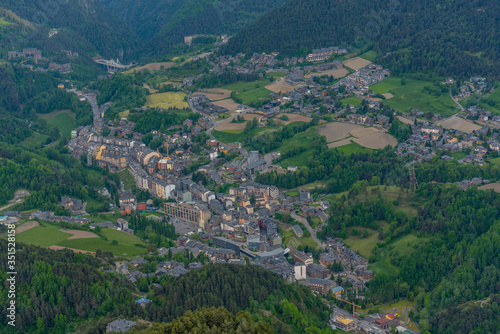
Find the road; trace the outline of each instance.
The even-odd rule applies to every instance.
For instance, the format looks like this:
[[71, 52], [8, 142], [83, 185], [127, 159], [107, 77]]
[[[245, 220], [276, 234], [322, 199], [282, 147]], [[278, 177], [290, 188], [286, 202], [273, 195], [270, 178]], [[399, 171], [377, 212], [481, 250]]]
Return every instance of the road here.
[[319, 247], [324, 249], [325, 247], [321, 241], [317, 239], [315, 231], [312, 229], [307, 220], [307, 219], [304, 218], [295, 214], [296, 213], [291, 213], [291, 217], [296, 220], [302, 223], [307, 228], [311, 235], [311, 236], [315, 242], [316, 242]]
[[461, 111], [463, 111], [466, 109], [458, 102], [459, 101], [455, 99], [452, 94], [451, 87], [449, 87], [449, 91], [450, 97], [459, 107]]

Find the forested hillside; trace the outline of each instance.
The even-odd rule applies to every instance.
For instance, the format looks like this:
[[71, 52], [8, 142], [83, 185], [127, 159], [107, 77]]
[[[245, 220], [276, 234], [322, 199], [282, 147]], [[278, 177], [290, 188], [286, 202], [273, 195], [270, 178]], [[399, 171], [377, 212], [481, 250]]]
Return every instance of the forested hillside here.
[[185, 42], [182, 37], [197, 34], [212, 34], [217, 35], [234, 33], [256, 21], [264, 13], [284, 3], [286, 0], [225, 0], [221, 1], [207, 0], [176, 0], [170, 1], [164, 0], [160, 1], [144, 0], [139, 1], [129, 0], [125, 1], [113, 0], [101, 0], [109, 9], [128, 24], [146, 43], [139, 49], [137, 56], [143, 58], [148, 56], [155, 57], [159, 56], [174, 45]]
[[[323, 238], [329, 237], [352, 238], [356, 231], [378, 231], [378, 242], [371, 251], [369, 260], [377, 276], [368, 283], [369, 291], [363, 303], [387, 303], [403, 298], [416, 302], [416, 311], [410, 314], [424, 333], [427, 329], [432, 333], [470, 333], [472, 329], [482, 328], [484, 333], [496, 333], [500, 328], [498, 302], [500, 271], [500, 194], [493, 191], [483, 191], [472, 189], [465, 191], [453, 185], [423, 184], [417, 194], [401, 191], [394, 202], [386, 199], [388, 192], [381, 187], [368, 190], [366, 183], [360, 182], [346, 194], [333, 200], [328, 224], [319, 235]], [[479, 301], [483, 301], [483, 307], [479, 307]], [[410, 202], [402, 206], [409, 197]], [[463, 315], [457, 317], [457, 311]], [[361, 237], [360, 244], [365, 242]]]
[[[0, 0], [0, 8], [11, 11], [24, 21], [15, 20], [18, 25], [25, 25], [3, 36], [4, 44], [14, 48], [30, 47], [56, 43], [78, 52], [98, 53], [105, 57], [122, 58], [127, 59], [137, 44], [137, 36], [108, 10], [103, 4], [96, 0], [83, 0], [64, 2], [54, 2], [50, 6], [43, 0], [27, 1], [12, 1]], [[48, 37], [49, 28], [56, 28], [63, 29], [61, 36], [54, 36], [54, 40], [59, 40], [59, 43], [51, 41]]]
[[359, 0], [334, 1], [330, 0], [291, 0], [284, 5], [269, 12], [251, 26], [244, 29], [223, 48], [223, 52], [235, 53], [248, 51], [255, 52], [279, 51], [287, 55], [304, 55], [312, 49], [337, 45], [352, 48], [371, 41], [379, 55], [379, 61], [390, 67], [396, 74], [401, 72], [434, 70], [440, 75], [484, 75], [499, 77], [499, 23], [497, 14], [500, 10], [500, 2], [492, 0], [477, 0], [473, 1], [457, 0], [450, 2], [442, 0], [423, 1], [415, 0], [387, 2], [380, 0], [369, 1]]

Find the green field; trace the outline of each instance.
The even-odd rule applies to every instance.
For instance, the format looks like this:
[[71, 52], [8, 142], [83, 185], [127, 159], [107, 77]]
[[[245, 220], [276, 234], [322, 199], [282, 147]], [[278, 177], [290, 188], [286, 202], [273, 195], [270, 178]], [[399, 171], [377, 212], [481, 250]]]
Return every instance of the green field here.
[[[449, 95], [448, 89], [441, 91], [443, 87], [427, 81], [405, 78], [406, 84], [402, 86], [402, 78], [390, 77], [374, 85], [370, 86], [370, 90], [378, 94], [382, 94], [388, 92], [393, 93], [394, 97], [383, 101], [388, 105], [403, 112], [407, 112], [412, 109], [418, 109], [423, 112], [427, 113], [440, 114], [445, 116], [449, 116], [459, 111], [458, 107], [451, 99]], [[436, 93], [436, 95], [424, 90], [426, 86], [431, 87]]]
[[[98, 248], [103, 252], [111, 252], [116, 256], [134, 256], [144, 254], [146, 253], [146, 249], [141, 247], [133, 246], [136, 244], [144, 244], [139, 238], [120, 231], [104, 228], [106, 229], [102, 229], [102, 233], [108, 240], [107, 242], [101, 238], [81, 239], [76, 239], [66, 240], [58, 243], [59, 246], [67, 247], [95, 252]], [[118, 245], [111, 245], [112, 240], [118, 240]]]
[[37, 133], [39, 132], [33, 132], [31, 136], [25, 139], [21, 144], [33, 147], [34, 148], [41, 148], [46, 141], [49, 137], [48, 135]]
[[[352, 228], [348, 228], [348, 238], [344, 240], [345, 244], [350, 248], [356, 252], [359, 252], [363, 257], [368, 258], [372, 253], [373, 248], [375, 247], [378, 242], [384, 242], [378, 239], [378, 231], [373, 230], [369, 228], [359, 227], [355, 228], [360, 232], [361, 236], [365, 229], [369, 232], [369, 237], [365, 238], [361, 238], [360, 236], [354, 236], [351, 234]], [[386, 221], [382, 221], [378, 224], [384, 231], [388, 229], [389, 225]]]
[[298, 155], [285, 159], [279, 162], [279, 165], [285, 168], [290, 165], [295, 166], [305, 166], [308, 162], [309, 158], [312, 158], [313, 152], [310, 148], [311, 143], [316, 139], [318, 139], [321, 137], [315, 128], [308, 129], [309, 130], [295, 134], [293, 137], [286, 140], [282, 142], [280, 146], [279, 151], [283, 154], [293, 149], [300, 148], [306, 148], [307, 150], [303, 152]]
[[452, 157], [458, 160], [463, 159], [468, 155], [464, 152], [460, 151], [458, 152], [453, 153], [449, 156], [453, 156]]
[[361, 104], [361, 100], [358, 98], [354, 96], [352, 96], [341, 100], [343, 106], [345, 106], [349, 104], [355, 106], [360, 106]]
[[414, 246], [421, 244], [428, 240], [428, 238], [419, 238], [415, 235], [411, 234], [402, 237], [391, 244], [391, 248], [390, 255], [397, 255], [406, 257], [415, 250]]
[[297, 190], [291, 190], [293, 191], [289, 191], [284, 194], [287, 196], [296, 197], [300, 196], [300, 192]]
[[351, 143], [349, 144], [338, 147], [332, 149], [345, 154], [347, 155], [361, 153], [368, 153], [373, 151], [372, 149], [364, 147], [356, 143], [351, 141]]
[[40, 119], [41, 118], [46, 120], [49, 127], [54, 127], [58, 128], [60, 132], [62, 137], [70, 138], [72, 130], [76, 128], [76, 126], [73, 113], [66, 111], [65, 112], [61, 112], [54, 115], [49, 114], [45, 115], [40, 115]]
[[[25, 243], [32, 244], [42, 247], [48, 247], [53, 245], [95, 252], [98, 248], [105, 252], [111, 252], [115, 255], [120, 256], [134, 256], [147, 253], [145, 248], [135, 246], [135, 244], [145, 245], [140, 239], [124, 232], [105, 228], [101, 233], [109, 240], [107, 241], [101, 238], [68, 239], [72, 234], [59, 231], [62, 228], [55, 224], [51, 224], [42, 222], [39, 226], [21, 233], [17, 235], [17, 241]], [[112, 240], [117, 240], [119, 245], [112, 245]]]
[[130, 172], [129, 169], [126, 169], [118, 173], [119, 176], [121, 181], [125, 184], [124, 185], [125, 190], [129, 190], [135, 186], [135, 181]]
[[158, 107], [166, 109], [171, 108], [188, 108], [188, 103], [184, 101], [186, 94], [182, 92], [167, 92], [165, 93], [153, 94], [146, 96], [146, 105], [144, 106], [151, 107]]
[[220, 87], [229, 90], [236, 93], [239, 99], [241, 99], [243, 104], [249, 104], [257, 101], [262, 98], [267, 98], [272, 92], [264, 87], [269, 83], [269, 80], [257, 80], [259, 81], [247, 82], [240, 82]]
[[65, 240], [71, 236], [71, 234], [66, 233], [59, 231], [60, 227], [52, 225], [45, 223], [40, 223], [40, 226], [31, 229], [23, 232], [17, 235], [16, 238], [17, 241], [42, 247], [48, 247], [59, 243]]
[[371, 50], [359, 56], [361, 58], [368, 60], [372, 62], [376, 59], [377, 55], [377, 53], [375, 51]]
[[490, 163], [496, 165], [500, 165], [500, 157], [498, 158], [489, 159]]

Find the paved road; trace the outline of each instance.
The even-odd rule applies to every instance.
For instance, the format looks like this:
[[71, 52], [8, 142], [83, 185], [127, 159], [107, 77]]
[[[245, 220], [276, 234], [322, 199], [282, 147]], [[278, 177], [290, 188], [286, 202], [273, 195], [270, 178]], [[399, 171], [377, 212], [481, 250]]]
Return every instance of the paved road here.
[[451, 87], [449, 87], [449, 91], [450, 97], [459, 107], [461, 111], [464, 111], [465, 109], [458, 101], [458, 100], [454, 98], [452, 94]]
[[317, 239], [315, 231], [313, 230], [306, 219], [293, 213], [292, 212], [291, 217], [294, 219], [303, 223], [306, 228], [307, 228], [315, 242], [317, 243], [320, 248], [325, 248], [325, 247], [320, 240]]

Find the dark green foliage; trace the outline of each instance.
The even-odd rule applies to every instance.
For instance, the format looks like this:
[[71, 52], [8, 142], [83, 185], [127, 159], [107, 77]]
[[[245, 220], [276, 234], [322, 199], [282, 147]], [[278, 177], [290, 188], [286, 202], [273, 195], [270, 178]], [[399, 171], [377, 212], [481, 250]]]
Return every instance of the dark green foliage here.
[[[116, 0], [105, 0], [104, 3], [119, 17], [125, 20], [138, 35], [146, 41], [137, 54], [138, 58], [155, 57], [160, 56], [176, 45], [184, 42], [184, 36], [199, 34], [219, 35], [226, 33], [231, 34], [254, 22], [265, 12], [283, 3], [285, 0], [249, 0], [241, 1], [224, 0], [220, 1], [208, 0], [189, 0], [185, 1], [177, 0], [170, 1], [164, 0], [160, 1], [144, 0], [139, 1], [131, 0], [124, 1]], [[192, 44], [197, 44], [195, 39]]]
[[[15, 37], [13, 46], [21, 47], [29, 47], [33, 45], [33, 40], [48, 40], [44, 43], [53, 43], [47, 38], [48, 28], [65, 28], [71, 32], [69, 37], [63, 45], [69, 50], [74, 45], [73, 51], [80, 51], [81, 45], [87, 51], [101, 54], [102, 56], [115, 59], [121, 54], [125, 58], [130, 55], [138, 40], [136, 35], [124, 24], [114, 16], [98, 0], [82, 0], [66, 2], [56, 1], [49, 4], [42, 0], [29, 0], [14, 1], [0, 0], [0, 7], [10, 10], [23, 19], [42, 26], [41, 30], [35, 29], [34, 32], [29, 31], [26, 41], [21, 34]], [[72, 38], [80, 42], [76, 44]]]
[[244, 29], [232, 39], [221, 51], [234, 54], [238, 52], [263, 52], [278, 51], [286, 55], [303, 56], [314, 48], [334, 46], [361, 46], [373, 41], [375, 50], [384, 57], [379, 59], [395, 73], [435, 70], [441, 76], [455, 75], [468, 76], [479, 74], [498, 78], [499, 27], [497, 16], [488, 14], [500, 12], [499, 2], [494, 0], [456, 1], [452, 3], [442, 0], [416, 1], [346, 0], [342, 1], [319, 0], [292, 0], [261, 17], [255, 24]]
[[137, 112], [129, 114], [129, 120], [136, 123], [134, 131], [139, 133], [146, 134], [154, 130], [158, 130], [163, 133], [168, 133], [168, 128], [175, 125], [182, 125], [183, 121], [190, 118], [194, 123], [197, 122], [200, 117], [199, 113], [186, 112], [188, 111], [180, 112], [182, 110], [172, 110], [160, 111], [155, 109], [151, 109], [143, 112]]
[[[117, 276], [110, 276], [99, 272], [100, 261], [95, 258], [67, 251], [54, 251], [29, 245], [17, 245], [16, 249], [23, 249], [16, 254], [17, 267], [16, 284], [16, 304], [17, 312], [15, 329], [7, 325], [6, 309], [8, 301], [6, 285], [2, 284], [0, 288], [0, 300], [1, 310], [0, 331], [4, 332], [35, 333], [35, 329], [40, 323], [44, 325], [45, 329], [44, 333], [64, 333], [74, 326], [68, 324], [83, 319], [101, 317], [108, 314], [131, 314], [133, 309], [138, 307], [132, 304], [132, 297], [129, 290], [132, 286], [125, 280]], [[3, 283], [7, 277], [7, 241], [0, 240], [0, 250], [1, 257], [0, 276]]]
[[412, 134], [411, 125], [409, 125], [405, 124], [397, 119], [394, 119], [389, 129], [389, 133], [395, 137], [398, 141], [399, 142], [405, 142], [408, 137]]
[[3, 145], [0, 149], [0, 157], [8, 159], [0, 159], [0, 203], [4, 203], [12, 198], [15, 191], [20, 188], [29, 190], [31, 195], [26, 198], [23, 204], [18, 205], [18, 209], [26, 210], [35, 209], [60, 212], [61, 207], [57, 205], [61, 196], [65, 195], [86, 200], [91, 198], [99, 202], [98, 211], [106, 208], [106, 200], [98, 194], [96, 190], [105, 187], [114, 195], [117, 191], [116, 184], [105, 177], [101, 180], [102, 176], [110, 175], [107, 170], [95, 167], [85, 167], [77, 160], [66, 154], [62, 154], [52, 149], [41, 151], [34, 153], [19, 148], [15, 148]]
[[332, 193], [336, 193], [348, 190], [358, 180], [370, 180], [376, 176], [380, 178], [382, 184], [396, 182], [401, 174], [397, 171], [401, 163], [392, 150], [379, 150], [372, 153], [360, 153], [348, 155], [339, 152], [335, 149], [331, 149], [312, 156], [305, 166], [300, 168], [297, 172], [289, 172], [285, 174], [280, 174], [273, 172], [257, 175], [256, 182], [273, 185], [280, 187], [289, 189], [319, 180], [326, 180], [329, 188], [325, 191]]
[[109, 119], [113, 119], [118, 117], [118, 113], [127, 109], [140, 108], [146, 103], [147, 90], [142, 87], [142, 75], [127, 75], [119, 73], [108, 79], [99, 80], [92, 85], [92, 88], [99, 91], [99, 95], [97, 101], [100, 105], [111, 101], [112, 105], [106, 112], [105, 116]]
[[[203, 307], [224, 307], [233, 313], [248, 309], [252, 314], [256, 314], [258, 309], [268, 310], [281, 321], [290, 326], [292, 333], [303, 333], [306, 327], [326, 328], [329, 314], [327, 307], [323, 304], [320, 298], [314, 296], [308, 288], [296, 284], [290, 285], [285, 283], [281, 278], [267, 270], [256, 266], [208, 264], [199, 270], [192, 271], [176, 279], [168, 281], [151, 296], [153, 302], [145, 307], [144, 314], [153, 321], [160, 322], [170, 321], [182, 315], [188, 310], [193, 310]], [[291, 312], [290, 304], [295, 305], [295, 310]], [[282, 304], [285, 298], [288, 304]]]
[[178, 318], [171, 322], [166, 324], [156, 324], [152, 327], [144, 332], [149, 334], [174, 333], [228, 333], [242, 333], [246, 334], [269, 333], [275, 333], [270, 326], [261, 322], [255, 323], [252, 319], [249, 313], [241, 311], [233, 315], [223, 307], [213, 308], [203, 308], [194, 312], [190, 311], [186, 312], [182, 317]]

